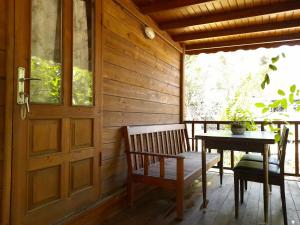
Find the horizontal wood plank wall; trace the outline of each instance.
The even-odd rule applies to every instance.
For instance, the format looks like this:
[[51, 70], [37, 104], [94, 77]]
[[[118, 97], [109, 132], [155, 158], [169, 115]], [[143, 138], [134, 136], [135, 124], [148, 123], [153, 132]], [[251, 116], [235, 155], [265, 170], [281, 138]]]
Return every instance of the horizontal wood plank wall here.
[[7, 19], [6, 16], [7, 16], [6, 11], [7, 13], [6, 4], [6, 0], [0, 0], [0, 223], [1, 225], [2, 217], [1, 213], [2, 211], [1, 205], [2, 199], [2, 193], [3, 183], [2, 179], [3, 175], [3, 159], [4, 139], [4, 131], [5, 103], [5, 94], [6, 72], [6, 24]]
[[168, 123], [178, 123], [180, 120], [180, 52], [164, 41], [158, 36], [153, 40], [146, 39], [143, 32], [143, 26], [138, 20], [123, 9], [112, 0], [104, 1], [103, 24], [103, 108], [103, 121], [104, 127], [103, 132], [102, 165], [102, 189], [103, 197], [109, 196], [121, 188], [125, 187], [127, 167], [124, 152], [124, 142], [122, 139], [121, 127], [128, 125], [163, 124]]

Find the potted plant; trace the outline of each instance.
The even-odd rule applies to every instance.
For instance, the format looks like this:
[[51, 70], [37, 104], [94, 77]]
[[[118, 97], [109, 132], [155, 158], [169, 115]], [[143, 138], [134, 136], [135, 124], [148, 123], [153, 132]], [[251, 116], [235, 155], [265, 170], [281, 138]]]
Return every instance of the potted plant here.
[[236, 135], [238, 135], [245, 134], [243, 133], [247, 130], [256, 130], [256, 126], [253, 119], [251, 111], [238, 106], [239, 107], [233, 108], [235, 109], [227, 108], [227, 109], [226, 115], [227, 113], [227, 117], [231, 122], [230, 127], [233, 134]]

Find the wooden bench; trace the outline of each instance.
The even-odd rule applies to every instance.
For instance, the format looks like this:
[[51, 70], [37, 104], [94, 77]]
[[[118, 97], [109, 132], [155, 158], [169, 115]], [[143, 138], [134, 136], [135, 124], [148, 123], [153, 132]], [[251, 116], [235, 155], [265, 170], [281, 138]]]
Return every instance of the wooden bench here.
[[[185, 124], [172, 124], [170, 125], [138, 126], [129, 126], [125, 127], [126, 145], [126, 152], [128, 167], [128, 193], [129, 203], [132, 204], [134, 183], [139, 182], [146, 184], [158, 186], [167, 189], [176, 190], [176, 210], [178, 219], [183, 219], [184, 187], [192, 183], [192, 181], [200, 177], [202, 173], [202, 165], [201, 152], [191, 151], [190, 145], [188, 139], [187, 130]], [[207, 153], [206, 163], [207, 162], [206, 168], [209, 169], [220, 161], [220, 157], [219, 154]]]

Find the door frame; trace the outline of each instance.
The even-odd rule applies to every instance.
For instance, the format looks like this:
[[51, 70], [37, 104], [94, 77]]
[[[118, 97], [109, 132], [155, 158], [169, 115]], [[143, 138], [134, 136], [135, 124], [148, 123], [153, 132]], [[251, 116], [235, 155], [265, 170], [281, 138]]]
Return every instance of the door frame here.
[[[1, 209], [0, 214], [1, 216], [0, 225], [9, 225], [11, 220], [11, 215], [12, 185], [12, 174], [13, 152], [13, 144], [14, 140], [13, 133], [13, 113], [15, 97], [15, 90], [14, 86], [15, 74], [16, 72], [14, 68], [15, 66], [15, 0], [6, 0], [7, 17], [6, 38], [6, 74], [5, 109], [4, 128], [5, 132], [4, 139], [3, 166], [3, 181]], [[95, 23], [100, 23], [95, 25], [96, 27], [100, 25], [101, 27], [95, 30], [95, 36], [97, 40], [95, 44], [95, 66], [94, 70], [95, 71], [94, 77], [98, 76], [98, 85], [94, 89], [95, 101], [98, 101], [99, 110], [101, 114], [99, 120], [99, 130], [98, 139], [100, 150], [102, 147], [103, 115], [103, 102], [102, 98], [103, 94], [102, 80], [103, 66], [102, 52], [103, 46], [102, 38], [103, 34], [102, 30], [103, 28], [103, 6], [102, 8], [103, 1], [101, 0], [96, 5], [95, 9], [98, 19]], [[99, 171], [99, 179], [101, 180], [102, 173]], [[100, 158], [100, 166], [101, 166], [101, 156]], [[101, 193], [101, 184], [99, 190]], [[96, 100], [97, 96], [99, 100]], [[99, 198], [100, 202], [101, 198]], [[77, 214], [72, 216], [76, 216]]]
[[15, 1], [10, 1], [6, 0], [7, 12], [6, 42], [7, 46], [6, 53], [6, 87], [5, 110], [5, 134], [4, 138], [3, 173], [3, 180], [2, 203], [2, 225], [10, 225], [11, 194], [11, 186], [12, 178], [11, 180], [12, 170], [12, 161], [13, 125], [13, 120], [14, 80], [14, 57], [15, 45], [14, 41], [15, 31], [15, 12], [14, 8], [15, 4]]

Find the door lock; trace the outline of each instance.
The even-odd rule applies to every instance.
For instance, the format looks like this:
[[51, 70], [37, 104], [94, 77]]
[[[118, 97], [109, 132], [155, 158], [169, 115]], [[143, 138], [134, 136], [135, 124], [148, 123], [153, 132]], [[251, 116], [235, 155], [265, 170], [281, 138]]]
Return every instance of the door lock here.
[[17, 104], [21, 105], [21, 117], [24, 121], [26, 119], [27, 113], [31, 112], [30, 111], [29, 100], [29, 95], [25, 93], [25, 81], [39, 81], [42, 79], [34, 78], [26, 78], [25, 75], [25, 68], [23, 67], [18, 67], [18, 76], [17, 95]]

